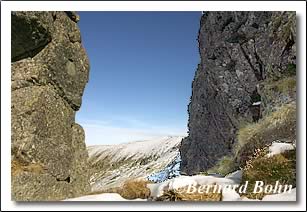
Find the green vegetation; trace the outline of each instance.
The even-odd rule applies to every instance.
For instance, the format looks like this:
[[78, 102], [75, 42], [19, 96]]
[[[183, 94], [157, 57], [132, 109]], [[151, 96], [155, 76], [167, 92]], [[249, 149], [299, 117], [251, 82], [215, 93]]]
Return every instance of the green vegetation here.
[[206, 172], [209, 173], [218, 173], [224, 175], [226, 175], [236, 170], [237, 170], [237, 166], [235, 162], [235, 158], [232, 156], [225, 156], [212, 168], [211, 168]]
[[238, 142], [237, 153], [236, 157], [239, 159], [240, 165], [244, 165], [245, 161], [246, 161], [254, 154], [255, 150], [264, 148], [265, 146], [270, 144], [274, 141], [280, 139], [291, 140], [295, 140], [296, 136], [296, 104], [288, 104], [283, 106], [276, 111], [266, 116], [258, 122], [256, 123], [249, 124], [244, 127], [239, 129], [238, 134]]
[[203, 171], [205, 172], [199, 172], [198, 175], [202, 175], [207, 176], [209, 175], [209, 172], [207, 171]]
[[296, 92], [296, 78], [294, 77], [289, 77], [278, 81], [272, 85], [272, 88], [277, 90], [279, 92], [285, 94], [290, 94], [294, 92]]
[[265, 87], [267, 85], [269, 86], [277, 81], [282, 80], [285, 78], [291, 77], [295, 78], [296, 74], [296, 64], [292, 63], [290, 63], [286, 65], [286, 66], [282, 71], [274, 69], [270, 63], [267, 67], [267, 80], [266, 80], [262, 83]]
[[273, 103], [279, 100], [280, 100], [279, 96], [282, 95], [286, 96], [295, 97], [296, 93], [296, 77], [294, 76], [295, 77], [291, 76], [293, 77], [288, 77], [281, 79], [277, 81], [272, 81], [268, 82], [268, 81], [263, 82], [263, 87], [262, 91], [263, 101], [266, 103]]
[[296, 64], [290, 63], [287, 65], [286, 74], [288, 76], [296, 76]]
[[265, 154], [265, 151], [263, 151], [254, 158], [248, 161], [246, 165], [243, 170], [242, 182], [248, 181], [249, 185], [247, 190], [247, 194], [244, 194], [245, 197], [256, 199], [262, 199], [265, 193], [253, 193], [255, 182], [260, 180], [264, 182], [265, 185], [270, 184], [274, 185], [278, 180], [281, 185], [291, 185], [296, 188], [296, 150], [291, 150], [284, 153], [275, 155], [271, 157], [267, 157]]
[[269, 79], [263, 82], [262, 83], [261, 90], [262, 98], [262, 102], [264, 106], [264, 110], [262, 111], [262, 115], [266, 116], [270, 114], [275, 108], [276, 107], [283, 105], [289, 98], [291, 99], [295, 99], [296, 97], [296, 76], [289, 76], [287, 77], [281, 78], [278, 80]]

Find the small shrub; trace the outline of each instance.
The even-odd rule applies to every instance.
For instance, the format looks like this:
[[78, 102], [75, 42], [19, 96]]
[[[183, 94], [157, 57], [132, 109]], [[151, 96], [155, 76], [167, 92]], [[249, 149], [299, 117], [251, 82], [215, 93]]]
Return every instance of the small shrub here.
[[296, 64], [291, 63], [287, 65], [287, 69], [286, 72], [288, 73], [285, 73], [289, 76], [295, 76], [296, 74]]
[[118, 193], [124, 198], [127, 199], [136, 199], [138, 198], [145, 199], [149, 198], [150, 194], [150, 190], [151, 189], [147, 188], [148, 181], [142, 180], [130, 180], [126, 181], [122, 187], [123, 188], [120, 188]]
[[141, 199], [145, 199], [149, 198], [151, 193], [149, 188], [147, 188], [148, 181], [142, 180], [127, 180], [123, 185], [122, 187], [117, 187], [111, 188], [104, 190], [92, 191], [87, 194], [88, 195], [95, 195], [105, 193], [117, 193], [123, 197], [123, 198], [131, 200], [131, 199], [135, 199], [139, 198]]

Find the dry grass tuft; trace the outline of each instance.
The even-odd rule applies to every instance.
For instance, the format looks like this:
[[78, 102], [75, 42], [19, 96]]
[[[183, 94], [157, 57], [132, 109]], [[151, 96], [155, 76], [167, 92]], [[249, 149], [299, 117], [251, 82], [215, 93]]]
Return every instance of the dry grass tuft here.
[[97, 191], [93, 191], [87, 194], [89, 195], [93, 195], [105, 193], [116, 193], [120, 194], [123, 198], [131, 200], [131, 199], [135, 199], [139, 198], [141, 199], [145, 199], [149, 198], [151, 193], [149, 188], [147, 188], [147, 184], [150, 182], [141, 179], [139, 180], [128, 180], [125, 182], [124, 183], [122, 187], [118, 187], [112, 188], [105, 190]]
[[[171, 190], [165, 191], [163, 195], [157, 198], [157, 201], [221, 201], [222, 199], [222, 193], [213, 192], [213, 188], [211, 189], [212, 191], [200, 193], [197, 192], [193, 193], [189, 193], [187, 192], [187, 188], [183, 188], [179, 190], [181, 191], [173, 190]], [[196, 187], [197, 189], [198, 191], [198, 187]]]
[[253, 193], [253, 189], [256, 182], [260, 180], [265, 182], [263, 184], [275, 184], [277, 180], [282, 184], [293, 185], [291, 186], [296, 187], [296, 150], [291, 150], [284, 153], [275, 155], [271, 157], [266, 157], [265, 151], [261, 151], [256, 157], [248, 161], [246, 166], [243, 168], [242, 182], [248, 181], [249, 185], [247, 190], [247, 194], [243, 195], [249, 198], [256, 199], [262, 199], [265, 194], [263, 193]]
[[218, 173], [224, 175], [226, 175], [236, 170], [237, 170], [236, 162], [234, 157], [232, 156], [226, 156], [219, 160], [219, 162], [214, 167], [209, 169], [207, 172], [208, 173]]
[[281, 80], [277, 81], [273, 88], [275, 87], [279, 92], [287, 94], [287, 93], [292, 94], [290, 93], [296, 92], [296, 78], [295, 76], [293, 77], [288, 77]]
[[296, 104], [288, 104], [281, 107], [281, 108], [260, 120], [256, 123], [250, 124], [238, 130], [238, 149], [236, 150], [237, 158], [242, 166], [253, 154], [255, 150], [264, 148], [266, 145], [270, 144], [274, 141], [279, 140], [295, 140], [296, 136]]
[[281, 94], [285, 94], [291, 96], [297, 95], [296, 94], [296, 76], [290, 76], [278, 80], [276, 81], [265, 81], [263, 84], [263, 95], [270, 100], [273, 100], [277, 97], [275, 96]]
[[119, 191], [119, 193], [123, 198], [128, 199], [134, 199], [138, 198], [145, 199], [149, 198], [150, 194], [151, 193], [149, 188], [147, 188], [147, 184], [150, 182], [143, 180], [127, 180]]
[[222, 199], [222, 194], [220, 193], [204, 193], [200, 194], [200, 193], [191, 194], [183, 193], [184, 194], [179, 194], [179, 196], [181, 199], [181, 201], [221, 201]]

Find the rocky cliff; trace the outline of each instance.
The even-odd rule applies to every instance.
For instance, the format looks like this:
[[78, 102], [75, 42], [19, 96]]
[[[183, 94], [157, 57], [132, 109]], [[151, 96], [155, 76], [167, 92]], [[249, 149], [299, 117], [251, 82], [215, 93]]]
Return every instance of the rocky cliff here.
[[75, 123], [75, 113], [80, 108], [83, 91], [88, 80], [89, 72], [89, 61], [81, 42], [80, 32], [77, 24], [79, 17], [75, 12], [12, 12], [11, 19], [12, 52], [11, 57], [11, 117], [12, 142], [11, 146], [12, 164], [12, 199], [17, 201], [58, 200], [82, 195], [90, 190], [89, 183], [89, 175], [87, 171], [87, 161], [88, 155], [84, 141], [84, 132], [81, 126]]
[[[222, 157], [233, 154], [233, 149], [237, 142], [238, 131], [243, 124], [256, 122], [265, 116], [283, 105], [291, 103], [295, 104], [296, 94], [295, 86], [296, 64], [296, 21], [295, 12], [204, 12], [200, 22], [200, 27], [198, 39], [201, 62], [198, 66], [192, 86], [192, 94], [191, 101], [188, 107], [189, 117], [189, 136], [183, 140], [180, 150], [182, 158], [181, 172], [189, 174], [205, 171], [215, 166]], [[266, 140], [262, 145], [268, 144]], [[295, 139], [295, 132], [292, 133]]]

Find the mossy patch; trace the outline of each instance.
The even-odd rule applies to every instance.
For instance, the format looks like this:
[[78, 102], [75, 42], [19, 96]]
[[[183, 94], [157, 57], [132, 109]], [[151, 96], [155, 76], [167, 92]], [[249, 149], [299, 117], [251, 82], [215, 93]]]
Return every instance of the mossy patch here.
[[286, 74], [288, 76], [296, 76], [296, 64], [290, 63], [287, 65]]

